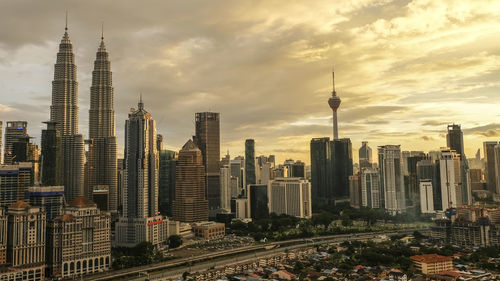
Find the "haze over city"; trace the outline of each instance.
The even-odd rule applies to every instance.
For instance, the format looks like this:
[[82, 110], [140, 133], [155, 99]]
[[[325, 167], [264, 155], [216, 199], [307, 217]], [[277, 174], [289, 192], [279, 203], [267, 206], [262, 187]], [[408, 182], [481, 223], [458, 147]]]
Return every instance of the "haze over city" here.
[[0, 120], [28, 120], [29, 133], [40, 141], [41, 120], [48, 120], [55, 52], [64, 28], [66, 9], [68, 13], [68, 26], [75, 49], [79, 85], [80, 131], [87, 136], [90, 82], [92, 64], [104, 21], [104, 35], [112, 64], [118, 145], [122, 154], [124, 122], [130, 107], [135, 107], [141, 92], [146, 106], [158, 122], [158, 132], [164, 134], [167, 147], [178, 150], [193, 133], [194, 112], [211, 110], [221, 112], [221, 151], [229, 150], [231, 155], [244, 154], [244, 138], [256, 139], [256, 154], [276, 154], [279, 161], [289, 158], [300, 159], [309, 163], [309, 143], [312, 137], [331, 136], [332, 116], [327, 101], [331, 91], [331, 68], [335, 66], [337, 94], [343, 99], [339, 111], [339, 136], [351, 138], [355, 152], [365, 139], [374, 147], [384, 144], [401, 144], [405, 150], [433, 150], [445, 145], [446, 123], [462, 124], [466, 154], [472, 156], [484, 141], [498, 139], [500, 126], [495, 120], [500, 99], [498, 95], [499, 53], [499, 25], [500, 3], [493, 1], [312, 1], [284, 4], [280, 1], [189, 1], [177, 2], [151, 1], [147, 5], [134, 1], [80, 1], [1, 1], [0, 7], [0, 41], [0, 84], [3, 92], [0, 104]]

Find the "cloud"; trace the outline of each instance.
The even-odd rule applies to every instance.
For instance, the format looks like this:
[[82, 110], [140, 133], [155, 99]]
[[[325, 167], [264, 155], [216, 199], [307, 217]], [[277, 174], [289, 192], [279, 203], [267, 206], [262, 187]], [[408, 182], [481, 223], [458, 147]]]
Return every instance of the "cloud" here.
[[499, 130], [489, 129], [485, 131], [475, 131], [474, 134], [481, 135], [487, 137], [498, 137], [500, 136], [500, 132]]
[[425, 141], [434, 141], [435, 139], [433, 137], [427, 136], [422, 136], [421, 138]]

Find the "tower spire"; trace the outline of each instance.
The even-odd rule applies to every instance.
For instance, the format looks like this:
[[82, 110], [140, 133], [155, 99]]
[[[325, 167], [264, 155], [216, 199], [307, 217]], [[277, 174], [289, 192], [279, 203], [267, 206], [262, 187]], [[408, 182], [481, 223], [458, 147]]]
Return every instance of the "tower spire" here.
[[103, 28], [104, 22], [102, 22], [101, 25], [101, 40], [103, 40], [104, 39], [103, 34], [104, 26]]
[[138, 106], [139, 110], [142, 110], [144, 107], [142, 96], [142, 93], [140, 93], [140, 96]]
[[66, 9], [65, 24], [65, 30], [67, 33], [68, 27], [68, 12]]
[[332, 95], [336, 95], [335, 86], [335, 79], [334, 70], [334, 66], [332, 66]]

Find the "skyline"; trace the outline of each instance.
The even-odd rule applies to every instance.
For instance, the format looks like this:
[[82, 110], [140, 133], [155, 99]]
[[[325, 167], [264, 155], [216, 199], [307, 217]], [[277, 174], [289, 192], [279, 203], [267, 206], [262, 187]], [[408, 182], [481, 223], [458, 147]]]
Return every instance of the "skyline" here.
[[[446, 124], [462, 124], [466, 154], [470, 159], [483, 142], [500, 138], [500, 124], [494, 123], [495, 107], [500, 101], [495, 95], [500, 87], [495, 79], [500, 63], [494, 37], [500, 33], [495, 23], [500, 6], [491, 1], [473, 3], [447, 2], [451, 6], [423, 1], [402, 2], [362, 1], [352, 5], [333, 4], [316, 16], [314, 7], [304, 8], [299, 4], [281, 7], [282, 13], [270, 12], [279, 2], [260, 2], [250, 8], [250, 1], [246, 5], [218, 2], [212, 14], [202, 1], [187, 15], [185, 4], [156, 2], [152, 7], [166, 7], [171, 17], [161, 13], [164, 9], [146, 7], [141, 13], [131, 14], [132, 5], [113, 6], [113, 2], [66, 3], [58, 0], [46, 5], [26, 0], [39, 13], [28, 16], [42, 24], [23, 26], [28, 10], [14, 13], [0, 12], [0, 22], [10, 28], [0, 32], [0, 84], [5, 92], [0, 107], [0, 121], [28, 120], [28, 133], [40, 143], [41, 122], [49, 120], [50, 90], [57, 46], [64, 31], [65, 7], [69, 10], [69, 32], [73, 45], [78, 69], [80, 118], [79, 131], [88, 139], [88, 115], [92, 66], [101, 35], [101, 22], [104, 21], [104, 35], [113, 68], [118, 149], [118, 156], [123, 154], [123, 130], [129, 108], [135, 106], [142, 91], [146, 106], [158, 121], [158, 133], [164, 135], [167, 148], [179, 150], [186, 139], [194, 135], [194, 116], [196, 112], [213, 111], [221, 113], [221, 151], [229, 150], [232, 156], [244, 155], [244, 139], [253, 138], [256, 142], [256, 155], [276, 154], [278, 162], [291, 158], [309, 163], [309, 143], [312, 137], [332, 137], [331, 111], [326, 101], [331, 95], [331, 66], [335, 64], [337, 93], [343, 99], [339, 112], [339, 138], [348, 137], [352, 140], [355, 160], [362, 140], [367, 140], [372, 148], [387, 144], [401, 144], [403, 150], [436, 150], [446, 145]], [[24, 3], [0, 3], [0, 11], [9, 11]], [[433, 18], [433, 27], [418, 19], [424, 15]], [[321, 0], [310, 5], [323, 8]], [[85, 9], [96, 9], [88, 14]]]

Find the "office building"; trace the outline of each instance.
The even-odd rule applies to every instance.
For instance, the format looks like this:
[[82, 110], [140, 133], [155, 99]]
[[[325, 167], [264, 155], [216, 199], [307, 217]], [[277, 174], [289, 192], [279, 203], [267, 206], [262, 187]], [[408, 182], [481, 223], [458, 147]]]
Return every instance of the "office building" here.
[[175, 199], [173, 202], [173, 217], [175, 221], [188, 222], [208, 221], [208, 201], [206, 196], [205, 173], [205, 168], [203, 165], [203, 159], [201, 150], [189, 139], [180, 151], [176, 168], [176, 180]]
[[99, 210], [94, 202], [83, 196], [75, 198], [64, 210], [64, 213], [48, 223], [47, 234], [47, 260], [48, 272], [53, 276], [57, 278], [73, 278], [96, 272], [101, 272], [111, 269], [111, 221], [109, 213]]
[[210, 221], [208, 222], [202, 222], [194, 223], [192, 227], [192, 229], [196, 237], [199, 237], [205, 239], [216, 239], [223, 238], [225, 235], [225, 224], [223, 223], [219, 223]]
[[361, 186], [361, 204], [363, 207], [374, 208], [382, 208], [381, 201], [381, 196], [383, 195], [380, 189], [379, 181], [380, 177], [378, 169], [372, 168], [366, 168], [362, 169], [360, 182]]
[[361, 174], [359, 171], [358, 173], [349, 177], [349, 190], [350, 202], [350, 206], [354, 208], [360, 208], [362, 205], [362, 203]]
[[220, 208], [220, 201], [221, 203], [220, 194], [219, 166], [220, 158], [220, 118], [219, 113], [209, 112], [202, 112], [200, 113], [196, 113], [195, 117], [196, 129], [195, 143], [202, 153], [203, 161], [203, 165], [205, 168], [206, 177], [205, 181], [207, 194], [207, 198], [209, 203], [209, 210], [215, 210]]
[[43, 280], [46, 258], [46, 219], [45, 212], [39, 207], [34, 207], [23, 201], [20, 200], [9, 206], [7, 210], [8, 221], [7, 234], [7, 261], [10, 265], [10, 270], [16, 271], [25, 271], [29, 274], [29, 270], [33, 271], [32, 275], [38, 275], [40, 279], [33, 278], [26, 278], [33, 280]]
[[165, 215], [172, 216], [172, 204], [175, 197], [175, 187], [176, 167], [178, 155], [177, 152], [165, 149], [160, 151], [159, 170], [159, 213]]
[[232, 197], [231, 182], [231, 170], [229, 166], [230, 165], [222, 165], [220, 169], [220, 200], [221, 200], [220, 204], [220, 208], [229, 211], [230, 209], [230, 202]]
[[311, 165], [311, 174], [312, 196], [315, 205], [320, 204], [322, 205], [331, 203], [333, 197], [331, 165], [331, 151], [330, 140], [327, 136], [326, 138], [313, 138], [310, 143]]
[[52, 220], [58, 216], [62, 215], [64, 206], [64, 186], [29, 186], [25, 194], [25, 199], [30, 205], [42, 207], [45, 211], [47, 220]]
[[433, 210], [442, 210], [441, 182], [440, 173], [439, 160], [434, 161], [428, 158], [417, 162], [417, 182], [420, 188], [421, 182], [429, 182], [432, 184], [433, 200], [432, 198], [433, 204]]
[[94, 190], [103, 190], [103, 188], [95, 188], [95, 186], [107, 186], [109, 205], [109, 211], [116, 212], [118, 208], [117, 175], [117, 142], [115, 134], [115, 114], [113, 105], [114, 97], [114, 89], [112, 83], [112, 74], [110, 66], [109, 54], [105, 45], [103, 36], [101, 36], [101, 41], [97, 51], [92, 74], [92, 83], [90, 89], [89, 130], [89, 136], [88, 165], [89, 169], [88, 188], [87, 194], [89, 199], [93, 197]]
[[32, 163], [28, 162], [24, 162], [14, 165], [0, 165], [0, 207], [7, 207], [13, 204], [19, 200], [23, 200], [25, 195], [25, 191], [31, 186], [33, 186], [33, 170]]
[[[288, 173], [287, 177], [305, 178], [305, 163], [299, 160], [295, 161], [295, 162], [292, 160], [286, 160], [284, 164], [288, 169]], [[263, 184], [265, 183], [263, 182], [262, 182]]]
[[268, 202], [269, 204], [268, 196], [268, 185], [258, 184], [248, 186], [248, 194], [249, 216], [253, 219], [257, 219], [268, 218], [269, 214]]
[[329, 143], [332, 145], [330, 149], [332, 154], [331, 159], [332, 178], [333, 198], [334, 202], [345, 200], [349, 200], [349, 177], [353, 175], [352, 145], [349, 138], [345, 138], [339, 139], [338, 138]]
[[359, 162], [360, 168], [370, 168], [372, 165], [372, 149], [368, 146], [368, 142], [363, 140], [362, 145], [359, 150]]
[[84, 194], [84, 140], [82, 135], [78, 133], [78, 86], [75, 59], [73, 52], [73, 47], [68, 34], [66, 26], [65, 32], [59, 46], [59, 50], [54, 68], [54, 79], [52, 83], [52, 103], [50, 107], [50, 121], [55, 123], [56, 129], [61, 135], [62, 167], [62, 184], [65, 188], [65, 196], [68, 201]]
[[137, 110], [131, 109], [128, 120], [126, 120], [125, 131], [125, 182], [123, 198], [123, 215], [116, 224], [115, 239], [117, 245], [130, 247], [144, 241], [151, 242], [157, 248], [161, 248], [166, 242], [167, 225], [164, 221], [163, 217], [158, 215], [158, 179], [159, 157], [157, 150], [156, 135], [156, 124], [151, 114], [144, 109], [144, 105], [141, 97]]
[[420, 209], [421, 213], [426, 214], [430, 214], [435, 213], [434, 206], [434, 200], [433, 202], [434, 194], [433, 189], [432, 180], [423, 180], [419, 182], [420, 192]]
[[235, 218], [238, 219], [245, 219], [250, 218], [250, 208], [248, 203], [248, 199], [245, 197], [238, 197], [240, 198], [235, 198], [231, 200], [231, 212], [235, 214]]
[[296, 178], [278, 178], [269, 182], [268, 189], [269, 209], [270, 213], [276, 213], [277, 215], [284, 214], [301, 218], [309, 218], [312, 216], [311, 195], [311, 186], [310, 182], [304, 179]]
[[245, 142], [245, 184], [247, 185], [252, 184], [256, 184], [256, 180], [255, 159], [255, 141], [252, 139], [247, 139]]
[[472, 204], [472, 191], [470, 178], [469, 171], [469, 165], [465, 153], [464, 146], [463, 133], [461, 129], [460, 125], [455, 124], [451, 124], [447, 126], [447, 146], [452, 150], [456, 151], [460, 158], [460, 166], [461, 188], [461, 195], [460, 193], [461, 200], [460, 204], [468, 205]]
[[62, 184], [61, 180], [62, 176], [62, 155], [61, 138], [60, 134], [56, 129], [56, 123], [54, 122], [48, 121], [43, 123], [47, 125], [46, 129], [42, 130], [41, 145], [41, 181], [42, 185], [47, 186], [56, 186]]
[[496, 191], [496, 178], [495, 167], [496, 169], [495, 162], [495, 153], [494, 149], [498, 142], [494, 141], [489, 141], [487, 142], [483, 142], [483, 147], [485, 166], [485, 179], [488, 192], [489, 190], [493, 195]]
[[460, 158], [458, 154], [454, 151], [446, 148], [441, 150], [441, 158], [439, 161], [440, 176], [441, 198], [441, 202], [442, 206], [439, 210], [445, 211], [450, 208], [455, 208], [461, 205], [461, 200], [459, 200], [461, 184], [460, 167]]
[[27, 121], [8, 121], [5, 130], [5, 136], [4, 159], [4, 164], [8, 165], [13, 164], [12, 160], [13, 154], [13, 144], [18, 141], [19, 138], [23, 138], [27, 137]]
[[389, 212], [393, 214], [401, 213], [406, 210], [402, 163], [400, 145], [387, 145], [378, 147], [379, 165], [380, 181], [384, 208]]
[[238, 183], [238, 194], [239, 196], [241, 192], [246, 186], [246, 180], [245, 165], [245, 161], [244, 157], [240, 156], [239, 156], [234, 159], [230, 161], [231, 172], [231, 176], [237, 179]]

